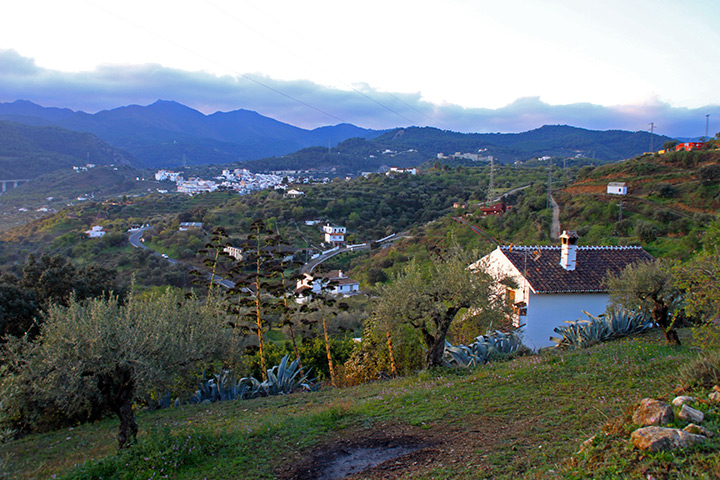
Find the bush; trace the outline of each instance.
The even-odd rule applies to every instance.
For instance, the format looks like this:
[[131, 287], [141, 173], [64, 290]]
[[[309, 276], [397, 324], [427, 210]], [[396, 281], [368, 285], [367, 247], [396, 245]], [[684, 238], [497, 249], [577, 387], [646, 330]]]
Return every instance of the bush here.
[[692, 388], [696, 387], [705, 388], [711, 388], [716, 385], [720, 385], [720, 351], [713, 350], [706, 353], [694, 360], [684, 364], [679, 368], [678, 375], [681, 385], [687, 388]]

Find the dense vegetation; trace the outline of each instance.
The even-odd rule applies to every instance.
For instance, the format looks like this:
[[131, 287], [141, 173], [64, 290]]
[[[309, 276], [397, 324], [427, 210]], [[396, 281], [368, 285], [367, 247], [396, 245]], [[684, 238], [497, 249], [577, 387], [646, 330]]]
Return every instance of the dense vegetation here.
[[[669, 259], [626, 271], [608, 282], [615, 305], [647, 313], [673, 346], [660, 348], [657, 334], [633, 342], [620, 341], [587, 353], [547, 353], [517, 358], [509, 368], [498, 364], [460, 376], [432, 369], [443, 363], [445, 340], [467, 343], [490, 328], [503, 328], [507, 305], [493, 295], [486, 277], [465, 267], [475, 258], [501, 243], [550, 243], [551, 203], [547, 193], [548, 170], [507, 166], [496, 169], [493, 192], [488, 192], [488, 169], [438, 165], [419, 176], [371, 175], [360, 179], [301, 186], [306, 196], [293, 200], [274, 190], [241, 197], [225, 192], [190, 197], [150, 196], [116, 204], [90, 203], [10, 232], [3, 255], [9, 272], [3, 278], [7, 292], [14, 288], [27, 305], [18, 305], [19, 314], [59, 285], [67, 288], [57, 298], [47, 294], [35, 336], [23, 337], [21, 327], [10, 331], [3, 349], [1, 397], [14, 399], [0, 404], [0, 423], [5, 436], [71, 425], [114, 411], [121, 419], [120, 446], [134, 444], [133, 405], [154, 406], [152, 401], [169, 394], [181, 404], [192, 394], [188, 386], [206, 368], [269, 378], [268, 367], [287, 354], [334, 386], [347, 386], [389, 376], [408, 375], [396, 388], [366, 385], [355, 391], [380, 400], [345, 402], [343, 392], [321, 394], [333, 417], [324, 420], [293, 402], [289, 423], [261, 424], [274, 434], [276, 448], [286, 448], [292, 426], [304, 425], [316, 430], [301, 445], [320, 445], [339, 425], [359, 432], [388, 421], [407, 435], [457, 446], [440, 433], [451, 419], [470, 417], [460, 437], [473, 431], [504, 432], [495, 422], [504, 422], [545, 449], [543, 458], [507, 437], [524, 454], [515, 460], [481, 461], [485, 469], [504, 464], [531, 474], [546, 474], [552, 463], [567, 478], [580, 478], [584, 467], [600, 473], [675, 472], [683, 465], [695, 474], [716, 469], [715, 454], [702, 449], [659, 457], [635, 453], [625, 462], [628, 420], [619, 413], [642, 396], [665, 396], [675, 385], [705, 395], [720, 377], [719, 336], [713, 321], [720, 307], [714, 280], [719, 274], [716, 151], [639, 157], [617, 166], [549, 171], [553, 189], [561, 190], [578, 173], [581, 179], [556, 194], [561, 212], [584, 205], [560, 221], [565, 228], [588, 229], [582, 243], [640, 244]], [[195, 289], [202, 297], [174, 292], [115, 298], [105, 288], [78, 298], [93, 280], [90, 260], [100, 258], [142, 276], [141, 257], [164, 271], [168, 264], [159, 255], [125, 246], [125, 229], [148, 222], [155, 228], [144, 233], [147, 246], [236, 281], [236, 288], [223, 291], [206, 282]], [[350, 298], [345, 305], [319, 294], [299, 305], [292, 301], [294, 267], [284, 248], [322, 249], [318, 226], [304, 225], [304, 220], [330, 221], [350, 227], [349, 242], [371, 242], [372, 249], [330, 261], [325, 268], [339, 267], [361, 278], [369, 295]], [[145, 458], [161, 458], [163, 471], [191, 478], [206, 466], [202, 456], [165, 457], [180, 438], [173, 427], [161, 435], [156, 431], [131, 448]], [[189, 447], [221, 459], [239, 457], [249, 437], [230, 426], [220, 434], [188, 429], [198, 442]], [[611, 198], [603, 192], [608, 180], [629, 182], [628, 205], [646, 203], [653, 208], [627, 210], [629, 227], [618, 235], [607, 208]], [[568, 442], [604, 423], [588, 413], [588, 405], [606, 416], [622, 417], [608, 427], [613, 437], [592, 443], [591, 455], [570, 457]], [[90, 476], [122, 476], [123, 464], [136, 474], [151, 464], [134, 464], [123, 452], [84, 467]], [[51, 251], [78, 259], [77, 267], [55, 257], [29, 258], [20, 276], [22, 257], [43, 241]], [[152, 319], [171, 309], [176, 326], [190, 329], [170, 335], [155, 331]], [[484, 216], [479, 204], [506, 191], [503, 215]], [[285, 460], [273, 460], [270, 467], [253, 469], [253, 476], [296, 472]], [[111, 232], [101, 239], [82, 239], [77, 231], [99, 221]], [[661, 229], [672, 221], [671, 214], [657, 215], [659, 204], [672, 213], [696, 210], [678, 227]], [[557, 406], [550, 399], [565, 398], [567, 431], [558, 436]], [[401, 231], [403, 239], [383, 249], [371, 240]], [[220, 252], [225, 244], [243, 247], [243, 258], [232, 260]], [[597, 394], [577, 398], [576, 377]], [[204, 229], [179, 231], [183, 221], [204, 222]], [[412, 385], [434, 378], [439, 394]], [[480, 380], [504, 393], [500, 398], [474, 384]], [[677, 360], [697, 362], [675, 376]], [[164, 281], [160, 278], [131, 286], [138, 290]], [[705, 408], [712, 428], [719, 423], [712, 408]], [[78, 369], [59, 369], [61, 362], [83, 365]], [[463, 468], [446, 472], [447, 479], [467, 472]], [[432, 378], [414, 373], [419, 368], [431, 369]], [[612, 396], [612, 413], [599, 399]], [[614, 335], [575, 344], [584, 347]], [[356, 345], [350, 338], [362, 332], [363, 341]], [[422, 425], [430, 431], [423, 436], [413, 428]], [[694, 340], [681, 326], [693, 325]], [[463, 462], [475, 458], [475, 451], [462, 455]], [[337, 401], [343, 402], [342, 415], [335, 415]], [[184, 413], [162, 413], [164, 421]], [[68, 278], [88, 278], [75, 285]], [[72, 343], [74, 355], [62, 353]], [[58, 270], [57, 279], [43, 271]], [[514, 349], [512, 357], [529, 353]], [[164, 369], [168, 377], [155, 378]]]
[[0, 121], [0, 179], [31, 179], [51, 171], [91, 163], [98, 165], [130, 165], [134, 161], [133, 157], [110, 146], [92, 134], [75, 132], [57, 127], [41, 127]]

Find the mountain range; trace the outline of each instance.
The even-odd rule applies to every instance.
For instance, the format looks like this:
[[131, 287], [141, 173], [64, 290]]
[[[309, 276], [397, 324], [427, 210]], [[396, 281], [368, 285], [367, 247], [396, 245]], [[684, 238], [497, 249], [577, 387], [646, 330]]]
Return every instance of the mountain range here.
[[229, 112], [218, 112], [208, 115], [175, 102], [160, 100], [148, 106], [131, 105], [92, 114], [61, 108], [46, 108], [28, 101], [18, 100], [13, 103], [0, 103], [0, 120], [39, 126], [58, 126], [69, 130], [93, 133], [114, 147], [127, 151], [137, 158], [143, 166], [149, 168], [231, 163], [290, 153], [312, 145], [332, 146], [345, 139], [355, 137], [367, 138], [380, 135], [381, 131], [369, 130], [347, 124], [342, 124], [307, 130], [274, 120], [252, 111], [242, 109]]
[[[11, 103], [0, 103], [0, 121], [10, 122], [2, 128], [31, 136], [36, 153], [39, 139], [51, 131], [57, 133], [60, 129], [95, 134], [97, 146], [106, 141], [105, 152], [113, 150], [116, 163], [130, 164], [141, 168], [176, 167], [215, 164], [239, 164], [255, 170], [320, 170], [347, 173], [374, 170], [383, 166], [414, 166], [437, 157], [438, 153], [452, 154], [458, 152], [491, 155], [499, 162], [504, 163], [538, 157], [589, 157], [605, 162], [626, 159], [647, 151], [653, 146], [659, 148], [669, 137], [620, 130], [596, 131], [567, 126], [546, 126], [523, 133], [460, 133], [428, 127], [411, 127], [382, 131], [366, 129], [348, 124], [321, 127], [311, 130], [299, 128], [244, 109], [207, 115], [176, 102], [160, 100], [148, 106], [131, 105], [92, 114], [63, 108], [47, 108], [22, 99]], [[60, 143], [55, 146], [65, 154], [68, 148], [73, 150], [77, 159], [90, 158], [90, 152], [82, 142], [74, 147]], [[26, 127], [23, 131], [18, 124], [57, 129], [31, 132]], [[65, 141], [75, 144], [78, 137], [68, 137]], [[103, 161], [91, 159], [92, 163], [112, 163]], [[18, 145], [28, 143], [17, 139]]]

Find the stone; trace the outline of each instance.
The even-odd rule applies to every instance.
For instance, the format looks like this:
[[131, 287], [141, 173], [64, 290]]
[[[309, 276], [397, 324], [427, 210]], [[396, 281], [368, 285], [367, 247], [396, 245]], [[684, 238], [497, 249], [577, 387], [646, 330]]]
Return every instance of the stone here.
[[594, 441], [597, 435], [593, 435], [582, 443], [580, 448], [577, 453], [579, 454], [582, 453], [592, 446], [592, 444]]
[[693, 445], [706, 441], [707, 437], [687, 432], [679, 429], [654, 426], [648, 426], [634, 431], [631, 436], [631, 440], [634, 446], [642, 450], [647, 450], [655, 452], [687, 448]]
[[692, 423], [691, 423], [684, 428], [683, 427], [683, 431], [694, 434], [701, 435], [709, 438], [714, 436], [713, 432], [702, 426]]
[[689, 396], [679, 396], [672, 400], [672, 405], [679, 407], [686, 404], [691, 404], [696, 402], [696, 398]]
[[674, 413], [671, 406], [664, 402], [655, 399], [645, 398], [640, 403], [640, 404], [633, 414], [632, 419], [634, 423], [641, 426], [660, 425], [666, 425], [674, 420]]
[[716, 391], [714, 391], [710, 393], [708, 397], [711, 401], [718, 403], [720, 403], [720, 392]]
[[704, 413], [701, 411], [688, 406], [689, 405], [683, 405], [678, 415], [680, 419], [693, 423], [700, 424], [704, 419]]

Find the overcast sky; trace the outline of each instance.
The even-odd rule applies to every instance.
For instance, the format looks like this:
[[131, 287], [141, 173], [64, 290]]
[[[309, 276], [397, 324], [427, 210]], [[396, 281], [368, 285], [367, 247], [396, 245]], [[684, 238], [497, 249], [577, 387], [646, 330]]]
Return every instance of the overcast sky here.
[[465, 132], [517, 132], [555, 123], [597, 129], [648, 130], [652, 121], [658, 133], [674, 136], [702, 136], [709, 113], [710, 135], [720, 130], [720, 2], [716, 0], [590, 0], [432, 0], [302, 0], [24, 0], [7, 3], [0, 18], [0, 102], [26, 99], [44, 105], [94, 112], [130, 104], [149, 104], [158, 99], [174, 100], [207, 113], [245, 108], [305, 128], [346, 122], [369, 128], [424, 125]]

